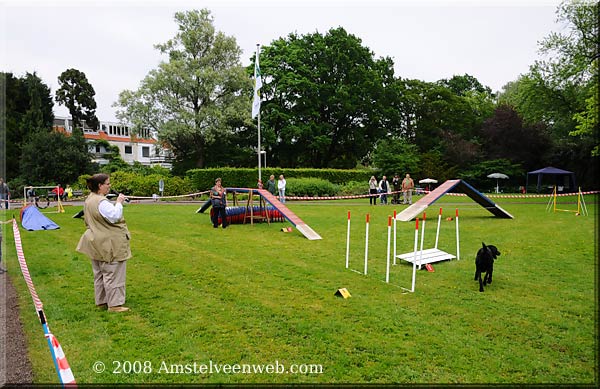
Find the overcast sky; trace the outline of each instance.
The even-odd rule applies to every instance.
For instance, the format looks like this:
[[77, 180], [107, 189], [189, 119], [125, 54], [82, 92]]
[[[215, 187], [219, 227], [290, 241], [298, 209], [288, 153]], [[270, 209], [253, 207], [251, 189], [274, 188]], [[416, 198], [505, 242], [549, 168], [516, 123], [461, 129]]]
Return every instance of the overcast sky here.
[[[391, 57], [395, 64], [395, 76], [432, 82], [455, 75], [470, 74], [494, 91], [499, 91], [508, 82], [527, 72], [536, 59], [540, 59], [537, 43], [553, 31], [560, 32], [562, 27], [556, 24], [556, 11], [559, 1], [545, 0], [482, 0], [478, 1], [436, 0], [361, 0], [288, 0], [155, 1], [145, 0], [104, 1], [94, 0], [62, 1], [0, 0], [0, 70], [22, 76], [27, 72], [34, 72], [55, 92], [58, 87], [57, 77], [66, 69], [75, 68], [85, 73], [96, 92], [97, 114], [101, 121], [116, 121], [112, 105], [123, 89], [137, 89], [141, 80], [164, 59], [152, 45], [165, 42], [175, 35], [177, 26], [173, 18], [176, 11], [207, 8], [211, 11], [216, 29], [235, 38], [242, 51], [241, 61], [244, 66], [249, 64], [257, 44], [265, 45], [292, 32], [303, 34], [316, 32], [323, 33], [340, 26], [362, 40], [362, 44], [374, 52], [376, 58]], [[69, 115], [65, 107], [55, 105], [54, 112], [57, 116]]]

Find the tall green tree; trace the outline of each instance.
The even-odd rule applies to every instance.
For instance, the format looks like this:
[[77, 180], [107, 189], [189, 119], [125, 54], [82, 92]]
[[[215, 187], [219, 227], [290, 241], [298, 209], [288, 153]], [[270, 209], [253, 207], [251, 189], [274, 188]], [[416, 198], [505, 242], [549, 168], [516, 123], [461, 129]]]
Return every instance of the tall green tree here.
[[385, 86], [393, 83], [393, 62], [389, 59], [374, 59], [373, 53], [363, 45], [360, 39], [348, 33], [342, 27], [329, 30], [324, 36], [318, 32], [301, 36], [294, 33], [276, 40], [263, 48], [260, 60], [264, 83], [262, 89], [264, 100], [261, 113], [261, 122], [264, 129], [265, 142], [273, 163], [280, 166], [343, 167], [353, 167], [374, 148], [374, 144], [386, 134], [389, 124], [389, 97], [385, 92]]
[[35, 73], [27, 73], [22, 77], [16, 77], [11, 73], [0, 73], [0, 90], [5, 91], [5, 127], [5, 153], [2, 157], [6, 164], [6, 179], [11, 180], [19, 176], [21, 170], [20, 165], [22, 150], [28, 134], [35, 131], [43, 130], [47, 132], [51, 130], [54, 117], [53, 112], [53, 103], [50, 89]]
[[95, 113], [97, 106], [95, 99], [95, 91], [84, 73], [76, 69], [66, 69], [58, 78], [59, 88], [56, 92], [56, 102], [67, 107], [73, 121], [73, 127], [80, 130], [84, 121], [91, 129], [98, 129], [99, 122]]
[[552, 148], [552, 142], [545, 126], [541, 123], [535, 124], [524, 123], [518, 113], [511, 107], [507, 105], [500, 105], [495, 111], [493, 116], [486, 121], [481, 129], [484, 148], [488, 159], [504, 159], [509, 161], [513, 164], [518, 164], [529, 171], [541, 166], [549, 160], [549, 154]]
[[397, 79], [392, 87], [396, 97], [392, 103], [400, 114], [398, 132], [394, 135], [409, 139], [417, 145], [422, 153], [427, 153], [434, 150], [440, 152], [451, 166], [463, 166], [480, 157], [481, 152], [478, 139], [479, 131], [483, 122], [492, 115], [495, 103], [490, 89], [484, 86], [472, 76], [455, 76], [449, 80], [443, 80], [433, 83], [416, 80]]
[[595, 139], [595, 145], [590, 153], [595, 156], [600, 156], [600, 147], [598, 143], [598, 87], [598, 63], [600, 59], [599, 10], [599, 3], [579, 0], [563, 1], [557, 9], [557, 21], [566, 27], [559, 33], [554, 32], [540, 42], [540, 52], [547, 57], [543, 60], [537, 61], [531, 72], [539, 73], [547, 82], [552, 90], [562, 90], [576, 86], [579, 92], [577, 97], [575, 111], [571, 116], [575, 124], [575, 128], [570, 130], [569, 135], [582, 138], [585, 143], [591, 139]]
[[80, 175], [92, 173], [91, 157], [87, 149], [82, 149], [79, 140], [75, 137], [52, 131], [39, 130], [29, 133], [22, 149], [21, 164], [21, 177], [25, 183], [37, 185], [50, 184], [66, 184], [75, 182]]
[[241, 51], [234, 38], [216, 31], [209, 10], [176, 12], [174, 19], [178, 26], [178, 33], [165, 43], [154, 45], [160, 52], [168, 57], [167, 62], [162, 62], [144, 78], [136, 91], [125, 90], [119, 94], [117, 117], [133, 125], [134, 131], [143, 128], [156, 129], [159, 139], [170, 147], [176, 158], [176, 163], [187, 168], [196, 167], [200, 168], [222, 161], [222, 156], [214, 151], [227, 149], [220, 145], [244, 132], [251, 123], [250, 115], [252, 82], [240, 62]]
[[404, 139], [394, 139], [386, 138], [377, 142], [373, 157], [373, 165], [384, 174], [390, 176], [396, 173], [403, 177], [405, 173], [410, 173], [414, 175], [419, 171], [420, 160], [419, 153], [417, 146]]
[[540, 42], [539, 49], [542, 58], [532, 65], [529, 72], [514, 82], [507, 84], [499, 98], [500, 102], [512, 105], [526, 123], [536, 125], [541, 124], [547, 127], [554, 145], [552, 152], [548, 157], [549, 163], [576, 172], [578, 181], [584, 185], [597, 185], [594, 181], [594, 168], [597, 164], [599, 146], [598, 141], [598, 62], [599, 58], [598, 11], [598, 3], [572, 0], [561, 3], [557, 10], [557, 20], [562, 26], [560, 33], [552, 33]]

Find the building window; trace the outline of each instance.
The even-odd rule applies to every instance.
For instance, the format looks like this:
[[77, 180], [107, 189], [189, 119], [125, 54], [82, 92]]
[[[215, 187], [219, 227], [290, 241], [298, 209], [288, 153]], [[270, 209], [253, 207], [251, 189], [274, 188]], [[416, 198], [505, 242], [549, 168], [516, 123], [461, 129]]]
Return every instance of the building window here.
[[142, 156], [148, 158], [149, 158], [150, 154], [150, 148], [148, 147], [142, 147]]
[[100, 153], [101, 149], [100, 145], [96, 145], [95, 147], [96, 153]]
[[132, 146], [128, 145], [127, 144], [124, 148], [125, 152], [125, 154], [133, 154], [132, 150]]

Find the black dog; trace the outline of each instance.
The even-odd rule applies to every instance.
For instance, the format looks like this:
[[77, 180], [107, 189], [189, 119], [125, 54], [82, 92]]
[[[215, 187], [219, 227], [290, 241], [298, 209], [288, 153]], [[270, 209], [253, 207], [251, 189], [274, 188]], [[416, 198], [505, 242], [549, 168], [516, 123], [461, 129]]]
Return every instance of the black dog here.
[[[474, 280], [479, 280], [480, 290], [478, 291], [483, 292], [484, 290], [483, 286], [492, 283], [492, 277], [494, 260], [501, 254], [496, 247], [492, 245], [487, 246], [482, 241], [482, 248], [478, 250], [475, 262], [476, 268], [475, 276]], [[481, 275], [482, 273], [486, 273], [483, 278], [483, 281]]]

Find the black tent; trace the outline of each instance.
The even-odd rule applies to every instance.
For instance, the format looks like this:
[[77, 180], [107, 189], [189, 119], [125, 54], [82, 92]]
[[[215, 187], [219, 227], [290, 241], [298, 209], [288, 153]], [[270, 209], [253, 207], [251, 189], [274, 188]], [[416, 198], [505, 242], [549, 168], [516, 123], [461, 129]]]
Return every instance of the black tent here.
[[542, 177], [545, 175], [550, 176], [551, 182], [552, 185], [558, 187], [558, 189], [563, 188], [563, 192], [576, 192], [576, 187], [575, 174], [572, 172], [552, 167], [548, 167], [533, 171], [527, 173], [526, 186], [527, 188], [529, 179], [529, 175], [537, 175], [537, 192], [540, 192], [541, 187], [542, 183]]

